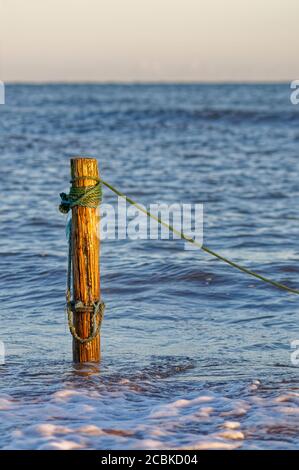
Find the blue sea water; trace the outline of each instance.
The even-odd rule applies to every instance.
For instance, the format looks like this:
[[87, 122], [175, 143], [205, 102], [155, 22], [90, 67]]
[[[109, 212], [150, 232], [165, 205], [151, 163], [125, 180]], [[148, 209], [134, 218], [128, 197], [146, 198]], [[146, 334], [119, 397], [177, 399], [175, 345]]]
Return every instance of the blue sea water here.
[[[292, 363], [290, 341], [299, 339], [298, 296], [277, 290], [243, 274], [199, 251], [185, 251], [183, 241], [143, 240], [112, 240], [103, 242], [101, 250], [101, 273], [102, 293], [107, 306], [102, 332], [102, 360], [100, 365], [74, 365], [64, 306], [67, 246], [65, 236], [66, 218], [58, 212], [59, 193], [69, 187], [69, 158], [75, 155], [88, 155], [98, 158], [102, 177], [144, 205], [154, 202], [204, 203], [204, 241], [207, 246], [234, 260], [292, 287], [299, 287], [299, 183], [299, 106], [291, 105], [289, 84], [273, 85], [11, 85], [6, 88], [6, 104], [0, 107], [1, 202], [0, 207], [0, 245], [1, 321], [0, 340], [5, 343], [6, 361], [0, 368], [0, 447], [4, 449], [236, 449], [299, 449], [299, 367]], [[104, 202], [114, 202], [116, 197], [104, 188]]]

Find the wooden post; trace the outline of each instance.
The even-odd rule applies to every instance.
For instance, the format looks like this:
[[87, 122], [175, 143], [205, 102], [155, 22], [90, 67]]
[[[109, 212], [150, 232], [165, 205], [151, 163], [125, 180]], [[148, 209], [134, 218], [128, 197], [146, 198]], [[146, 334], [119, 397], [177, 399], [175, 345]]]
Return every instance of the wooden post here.
[[[98, 210], [94, 208], [76, 206], [72, 208], [72, 255], [73, 277], [73, 297], [75, 302], [80, 301], [85, 305], [89, 305], [100, 300], [99, 238], [97, 227], [99, 222], [99, 217]], [[95, 185], [94, 179], [88, 179], [88, 176], [99, 178], [97, 160], [92, 158], [71, 158], [71, 173], [72, 183], [74, 187], [81, 187]], [[100, 360], [100, 335], [98, 334], [93, 340], [87, 343], [81, 343], [73, 337], [73, 358], [75, 362], [96, 362]], [[74, 315], [74, 326], [79, 337], [86, 338], [91, 334], [92, 323], [91, 325], [92, 313], [88, 312], [76, 312]], [[82, 179], [76, 180], [79, 176]]]

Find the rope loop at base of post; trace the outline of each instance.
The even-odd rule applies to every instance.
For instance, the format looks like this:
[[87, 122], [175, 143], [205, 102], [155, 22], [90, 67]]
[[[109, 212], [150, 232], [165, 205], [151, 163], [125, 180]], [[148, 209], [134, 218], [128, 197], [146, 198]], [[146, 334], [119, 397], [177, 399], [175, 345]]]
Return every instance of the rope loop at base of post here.
[[[94, 302], [91, 306], [86, 306], [80, 301], [76, 302], [70, 301], [70, 296], [68, 292], [67, 311], [68, 319], [68, 323], [69, 329], [74, 339], [75, 339], [82, 344], [90, 343], [98, 335], [100, 331], [105, 309], [105, 305], [103, 301]], [[91, 334], [86, 338], [81, 338], [77, 333], [74, 324], [73, 319], [75, 314], [80, 313], [88, 314], [92, 313], [91, 324], [92, 322], [91, 330]], [[97, 316], [99, 317], [97, 323]]]

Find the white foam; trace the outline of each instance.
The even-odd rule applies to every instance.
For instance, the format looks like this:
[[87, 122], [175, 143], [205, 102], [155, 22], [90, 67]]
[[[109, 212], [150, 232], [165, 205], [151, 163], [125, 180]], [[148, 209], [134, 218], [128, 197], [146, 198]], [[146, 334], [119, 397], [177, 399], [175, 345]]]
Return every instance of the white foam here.
[[36, 426], [36, 431], [42, 435], [45, 436], [49, 437], [50, 436], [54, 436], [58, 434], [68, 434], [72, 432], [73, 431], [69, 428], [64, 426], [47, 423], [43, 424], [41, 424]]
[[227, 443], [219, 441], [204, 441], [187, 448], [190, 450], [232, 450], [237, 448], [242, 444], [236, 443]]
[[[6, 449], [81, 449], [92, 448], [97, 449], [108, 444], [110, 449], [180, 449], [183, 441], [185, 449], [223, 449], [246, 448], [257, 445], [254, 439], [258, 428], [258, 435], [264, 437], [260, 441], [262, 446], [275, 446], [277, 442], [290, 442], [290, 437], [297, 433], [299, 409], [297, 392], [286, 392], [273, 398], [267, 398], [258, 392], [251, 394], [244, 399], [234, 398], [232, 392], [229, 397], [218, 393], [209, 394], [203, 393], [176, 397], [175, 392], [171, 392], [171, 396], [178, 399], [168, 400], [162, 396], [143, 392], [143, 386], [133, 390], [130, 385], [119, 387], [113, 383], [112, 391], [99, 392], [91, 387], [76, 390], [67, 387], [47, 396], [47, 400], [42, 396], [35, 396], [30, 400], [13, 400], [7, 395], [0, 396], [0, 403], [2, 407], [3, 421], [11, 431], [6, 436]], [[250, 440], [246, 439], [247, 434], [251, 436]]]
[[219, 436], [226, 439], [236, 440], [243, 439], [245, 438], [244, 434], [240, 431], [230, 430], [229, 430], [219, 433]]
[[105, 432], [100, 428], [94, 425], [90, 424], [91, 425], [80, 426], [82, 427], [77, 428], [77, 432], [81, 434], [96, 436], [101, 436], [105, 434]]
[[229, 429], [236, 429], [240, 428], [240, 423], [236, 421], [227, 421], [223, 423], [222, 427]]
[[50, 442], [41, 446], [40, 446], [38, 450], [73, 450], [82, 449], [84, 446], [73, 441], [65, 440], [60, 440], [62, 441], [58, 441]]
[[54, 399], [63, 400], [67, 399], [71, 397], [78, 396], [80, 396], [80, 394], [78, 391], [65, 389], [66, 390], [57, 391], [59, 392], [54, 393], [53, 397]]

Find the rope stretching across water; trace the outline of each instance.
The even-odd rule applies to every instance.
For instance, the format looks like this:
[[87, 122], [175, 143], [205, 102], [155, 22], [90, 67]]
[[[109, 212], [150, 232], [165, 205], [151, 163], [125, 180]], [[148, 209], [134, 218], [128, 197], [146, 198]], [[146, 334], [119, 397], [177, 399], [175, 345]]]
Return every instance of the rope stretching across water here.
[[152, 219], [156, 220], [159, 224], [164, 226], [184, 240], [197, 246], [210, 255], [216, 258], [237, 269], [242, 272], [282, 290], [295, 294], [299, 294], [299, 290], [294, 289], [276, 281], [270, 279], [258, 273], [240, 265], [234, 262], [203, 245], [200, 244], [191, 238], [187, 236], [181, 231], [176, 230], [172, 225], [168, 224], [162, 220], [145, 209], [132, 199], [121, 192], [110, 184], [103, 180], [101, 180], [102, 184], [103, 184], [112, 191], [119, 196], [125, 199], [132, 205]]
[[142, 206], [107, 182], [101, 179], [84, 176], [79, 179], [92, 179], [96, 181], [96, 185], [85, 187], [72, 187], [69, 196], [61, 192], [61, 204], [59, 208], [61, 212], [66, 213], [73, 207], [77, 205], [88, 207], [96, 207], [99, 205], [102, 196], [101, 183], [104, 185], [117, 195], [125, 199], [130, 204], [136, 207], [140, 211], [144, 213], [149, 217], [157, 221], [158, 223], [177, 235], [182, 239], [197, 246], [208, 254], [218, 259], [240, 271], [277, 288], [294, 294], [299, 294], [299, 290], [287, 286], [283, 284], [268, 278], [239, 264], [232, 261], [207, 247], [207, 246], [199, 244], [197, 241], [186, 235], [181, 231], [176, 230], [173, 226], [164, 222], [161, 218], [154, 215]]

